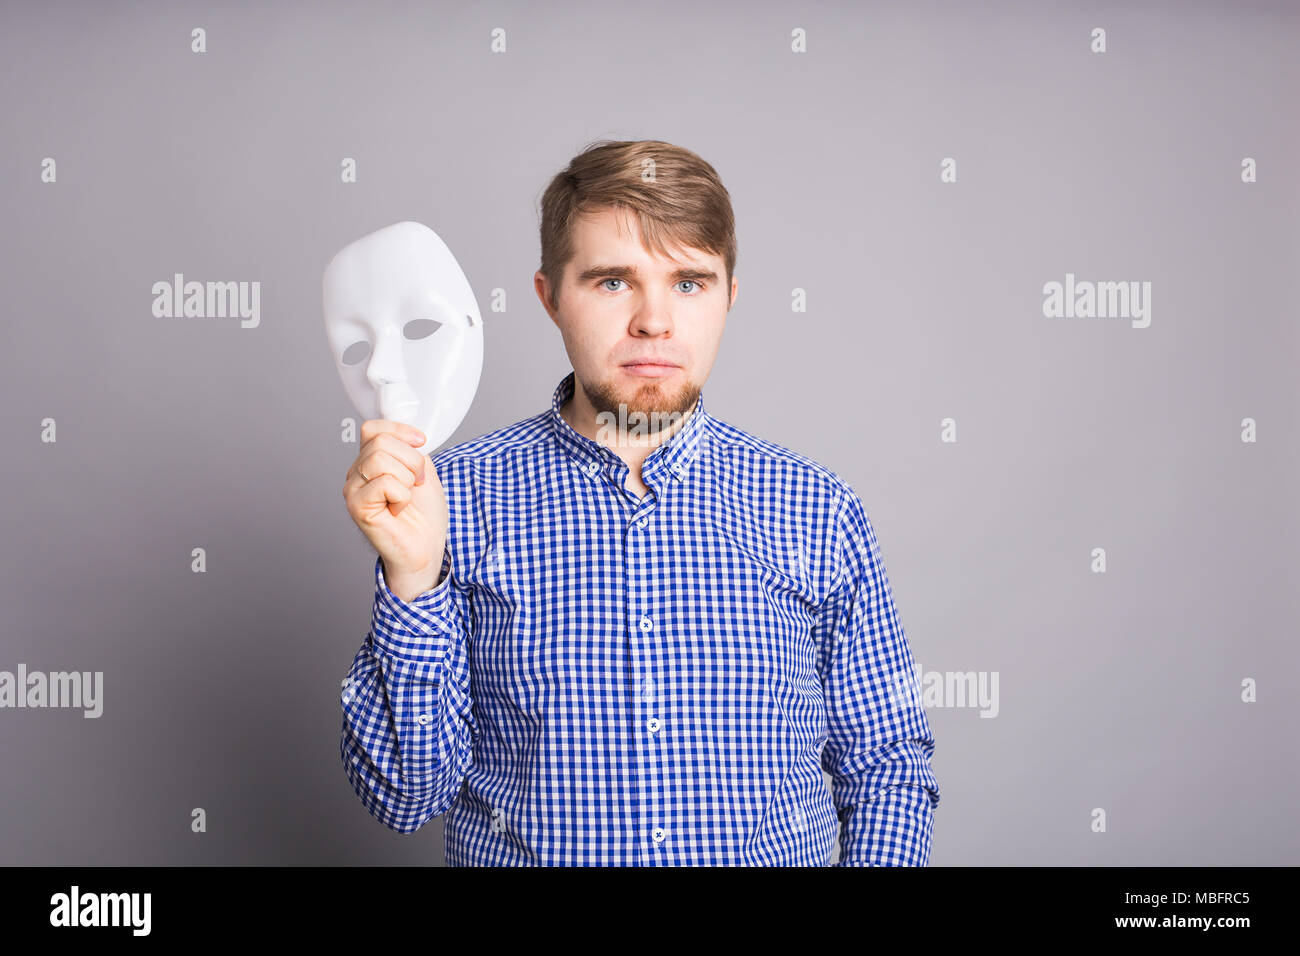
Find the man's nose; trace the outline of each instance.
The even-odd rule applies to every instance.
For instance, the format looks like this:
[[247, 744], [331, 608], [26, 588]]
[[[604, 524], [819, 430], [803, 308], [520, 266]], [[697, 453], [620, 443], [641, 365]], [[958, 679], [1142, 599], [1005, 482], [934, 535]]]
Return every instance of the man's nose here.
[[672, 312], [674, 306], [668, 294], [656, 291], [647, 291], [636, 302], [630, 324], [633, 334], [648, 335], [659, 335], [673, 330], [675, 322]]

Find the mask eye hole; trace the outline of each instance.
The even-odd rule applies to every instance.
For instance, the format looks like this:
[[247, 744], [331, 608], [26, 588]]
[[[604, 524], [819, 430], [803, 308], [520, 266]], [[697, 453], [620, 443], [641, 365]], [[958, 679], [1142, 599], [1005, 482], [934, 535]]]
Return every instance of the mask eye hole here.
[[441, 327], [441, 323], [431, 319], [421, 318], [407, 323], [403, 328], [403, 335], [410, 340], [417, 340], [426, 338], [434, 333]]
[[370, 353], [370, 343], [364, 340], [360, 340], [349, 346], [343, 353], [341, 359], [344, 365], [352, 366], [364, 361]]
[[475, 319], [473, 315], [467, 313], [466, 317], [467, 323], [469, 327], [473, 327], [477, 324]]

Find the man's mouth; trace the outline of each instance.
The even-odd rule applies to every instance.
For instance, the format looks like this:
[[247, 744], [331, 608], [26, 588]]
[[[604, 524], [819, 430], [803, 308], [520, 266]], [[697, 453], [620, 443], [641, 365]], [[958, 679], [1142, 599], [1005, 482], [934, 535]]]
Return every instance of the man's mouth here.
[[631, 374], [642, 377], [663, 377], [675, 371], [679, 366], [662, 360], [646, 358], [623, 364], [622, 368]]

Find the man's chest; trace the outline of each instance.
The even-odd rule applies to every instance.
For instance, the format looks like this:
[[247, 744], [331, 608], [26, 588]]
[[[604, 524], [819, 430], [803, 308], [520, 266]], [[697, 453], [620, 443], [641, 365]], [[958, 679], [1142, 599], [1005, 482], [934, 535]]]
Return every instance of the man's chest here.
[[583, 707], [621, 707], [651, 691], [661, 701], [675, 700], [683, 709], [711, 699], [742, 710], [813, 682], [817, 657], [813, 627], [817, 601], [806, 540], [720, 509], [657, 507], [652, 501], [638, 505], [570, 506], [487, 524], [478, 551], [458, 575], [469, 594], [471, 662], [475, 697], [540, 714], [580, 699]]

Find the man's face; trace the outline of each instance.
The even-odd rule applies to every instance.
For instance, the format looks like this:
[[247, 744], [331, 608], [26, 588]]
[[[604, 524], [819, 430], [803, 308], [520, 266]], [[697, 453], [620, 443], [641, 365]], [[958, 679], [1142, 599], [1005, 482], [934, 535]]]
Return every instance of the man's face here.
[[690, 412], [712, 367], [738, 283], [734, 276], [729, 289], [725, 284], [725, 261], [719, 256], [681, 246], [671, 250], [673, 259], [656, 256], [643, 247], [635, 215], [609, 206], [578, 220], [573, 227], [574, 256], [565, 268], [560, 290], [551, 290], [540, 270], [535, 277], [535, 287], [549, 315], [560, 329], [578, 384], [596, 411], [618, 415], [620, 402], [626, 405], [626, 412]]

